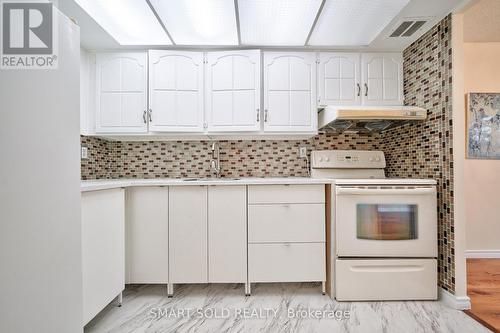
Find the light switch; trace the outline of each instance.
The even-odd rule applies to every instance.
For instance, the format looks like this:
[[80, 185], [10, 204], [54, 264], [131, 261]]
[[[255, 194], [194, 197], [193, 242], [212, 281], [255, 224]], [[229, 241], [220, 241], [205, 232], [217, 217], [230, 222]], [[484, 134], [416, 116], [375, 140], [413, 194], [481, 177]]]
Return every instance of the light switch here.
[[88, 148], [86, 147], [81, 147], [81, 159], [87, 159], [88, 157]]

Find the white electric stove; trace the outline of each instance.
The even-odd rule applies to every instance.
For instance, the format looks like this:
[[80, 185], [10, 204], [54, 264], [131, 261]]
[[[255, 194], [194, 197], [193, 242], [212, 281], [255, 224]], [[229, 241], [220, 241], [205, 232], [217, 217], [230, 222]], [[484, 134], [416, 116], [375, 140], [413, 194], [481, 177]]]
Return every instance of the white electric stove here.
[[386, 165], [384, 153], [380, 151], [327, 150], [329, 151], [313, 151], [311, 155], [311, 178], [332, 178], [332, 245], [330, 254], [333, 280], [331, 288], [337, 300], [345, 301], [368, 300], [406, 300], [437, 299], [437, 215], [436, 182], [430, 179], [386, 179], [384, 169]]

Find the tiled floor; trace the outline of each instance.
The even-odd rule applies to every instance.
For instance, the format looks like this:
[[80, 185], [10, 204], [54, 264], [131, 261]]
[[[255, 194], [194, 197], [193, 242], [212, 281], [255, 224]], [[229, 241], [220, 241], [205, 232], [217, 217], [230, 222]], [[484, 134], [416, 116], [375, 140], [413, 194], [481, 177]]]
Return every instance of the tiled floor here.
[[85, 327], [85, 333], [98, 332], [249, 332], [359, 332], [363, 333], [392, 332], [398, 333], [415, 332], [489, 332], [486, 328], [462, 312], [449, 308], [437, 301], [417, 302], [374, 302], [340, 303], [320, 294], [320, 284], [260, 284], [252, 285], [252, 296], [245, 298], [243, 285], [176, 285], [174, 298], [167, 298], [165, 285], [140, 285], [128, 286], [124, 293], [123, 306], [110, 305]]
[[472, 308], [467, 313], [478, 320], [482, 322], [491, 329], [500, 332], [500, 259], [467, 259], [468, 285], [468, 295], [470, 296]]

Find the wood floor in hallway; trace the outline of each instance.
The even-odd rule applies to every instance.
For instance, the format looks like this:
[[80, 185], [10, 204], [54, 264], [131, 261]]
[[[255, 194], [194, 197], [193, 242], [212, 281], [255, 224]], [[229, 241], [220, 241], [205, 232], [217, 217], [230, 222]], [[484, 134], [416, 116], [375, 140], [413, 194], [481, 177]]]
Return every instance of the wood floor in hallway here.
[[467, 259], [468, 294], [471, 299], [471, 309], [465, 312], [495, 332], [500, 332], [500, 259]]

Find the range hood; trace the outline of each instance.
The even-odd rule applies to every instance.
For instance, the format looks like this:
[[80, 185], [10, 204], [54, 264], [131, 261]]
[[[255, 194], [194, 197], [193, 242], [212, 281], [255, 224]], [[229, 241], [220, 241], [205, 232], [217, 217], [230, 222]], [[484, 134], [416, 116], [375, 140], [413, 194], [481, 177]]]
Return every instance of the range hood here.
[[386, 130], [410, 121], [421, 121], [426, 119], [427, 115], [427, 110], [422, 108], [410, 106], [335, 106], [329, 105], [319, 109], [318, 120], [318, 128], [323, 131], [330, 132], [372, 133]]

